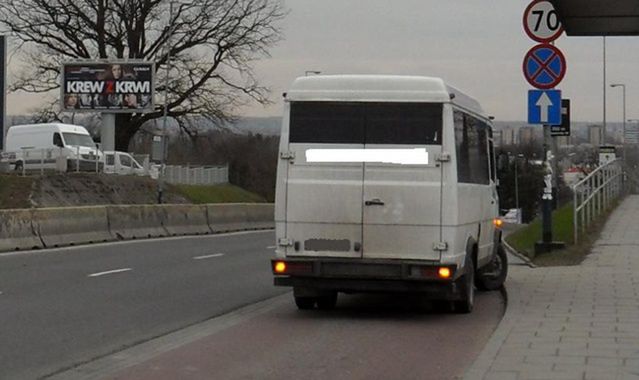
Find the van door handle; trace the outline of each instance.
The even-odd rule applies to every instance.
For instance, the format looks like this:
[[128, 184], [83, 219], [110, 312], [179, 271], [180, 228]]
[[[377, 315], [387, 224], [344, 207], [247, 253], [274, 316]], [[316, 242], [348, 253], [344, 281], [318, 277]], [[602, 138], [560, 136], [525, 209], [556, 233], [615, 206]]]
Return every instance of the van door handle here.
[[368, 206], [378, 205], [381, 206], [385, 205], [385, 203], [379, 199], [377, 198], [367, 201], [365, 201], [365, 205]]

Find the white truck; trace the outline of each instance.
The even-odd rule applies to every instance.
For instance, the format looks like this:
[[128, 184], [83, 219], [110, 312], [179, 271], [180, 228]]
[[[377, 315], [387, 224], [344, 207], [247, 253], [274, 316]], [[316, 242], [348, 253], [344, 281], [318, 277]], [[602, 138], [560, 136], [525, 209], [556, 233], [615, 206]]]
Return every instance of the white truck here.
[[60, 170], [60, 160], [64, 161], [67, 170], [75, 170], [78, 165], [80, 170], [95, 171], [97, 163], [98, 171], [102, 166], [103, 156], [87, 130], [81, 126], [58, 123], [19, 125], [11, 126], [7, 133], [5, 151], [2, 156], [7, 158], [15, 171], [43, 169]]
[[507, 273], [507, 259], [501, 244], [496, 174], [491, 121], [476, 101], [437, 78], [421, 77], [344, 75], [303, 77], [296, 80], [285, 97], [284, 115], [281, 136], [275, 200], [276, 256], [271, 262], [275, 285], [293, 287], [296, 305], [301, 309], [331, 308], [336, 305], [338, 292], [405, 292], [425, 294], [434, 300], [442, 300], [457, 312], [472, 312], [475, 288], [494, 290], [503, 286]]

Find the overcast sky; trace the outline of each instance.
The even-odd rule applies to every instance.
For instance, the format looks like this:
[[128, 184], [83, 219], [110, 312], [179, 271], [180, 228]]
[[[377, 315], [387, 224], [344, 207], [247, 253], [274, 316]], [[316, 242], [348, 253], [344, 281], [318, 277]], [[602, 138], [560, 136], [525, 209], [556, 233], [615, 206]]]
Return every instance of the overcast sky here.
[[[240, 112], [243, 116], [277, 116], [281, 114], [281, 95], [296, 77], [304, 75], [304, 70], [319, 70], [326, 74], [399, 74], [443, 77], [448, 82], [478, 99], [486, 111], [500, 120], [526, 120], [526, 94], [529, 86], [521, 73], [523, 56], [535, 43], [527, 37], [522, 28], [522, 14], [529, 1], [523, 0], [287, 0], [286, 5], [291, 11], [284, 24], [284, 40], [272, 50], [272, 58], [257, 63], [257, 72], [263, 83], [271, 88], [274, 104], [265, 108], [259, 105], [248, 107]], [[567, 37], [563, 35], [556, 44], [566, 54], [569, 72], [560, 86], [565, 97], [572, 99], [572, 114], [575, 121], [602, 121], [602, 38]], [[628, 87], [628, 118], [639, 118], [639, 38], [608, 38], [608, 83], [625, 83]], [[622, 121], [622, 90], [608, 88], [608, 121]], [[21, 95], [9, 95], [9, 113], [22, 113], [35, 99]]]

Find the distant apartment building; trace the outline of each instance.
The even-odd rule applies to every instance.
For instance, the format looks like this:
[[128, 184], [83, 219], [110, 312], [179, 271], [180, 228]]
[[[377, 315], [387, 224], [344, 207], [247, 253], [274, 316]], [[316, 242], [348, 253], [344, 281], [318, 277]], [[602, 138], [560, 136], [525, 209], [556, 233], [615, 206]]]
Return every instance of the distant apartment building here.
[[570, 145], [571, 141], [570, 140], [570, 136], [557, 136], [559, 137], [555, 137], [557, 142], [557, 145], [560, 147], [564, 147]]
[[503, 146], [502, 131], [498, 130], [494, 130], [493, 133], [493, 139], [495, 146], [495, 147], [499, 147]]
[[502, 145], [508, 146], [509, 145], [514, 145], [517, 143], [515, 139], [516, 133], [515, 135], [515, 131], [512, 127], [508, 127], [503, 129], [502, 129], [501, 133]]
[[600, 146], [602, 142], [602, 127], [597, 125], [592, 125], [588, 127], [588, 140], [591, 145], [596, 146]]
[[534, 133], [534, 127], [521, 127], [519, 130], [519, 143], [522, 144], [529, 144], [535, 141]]

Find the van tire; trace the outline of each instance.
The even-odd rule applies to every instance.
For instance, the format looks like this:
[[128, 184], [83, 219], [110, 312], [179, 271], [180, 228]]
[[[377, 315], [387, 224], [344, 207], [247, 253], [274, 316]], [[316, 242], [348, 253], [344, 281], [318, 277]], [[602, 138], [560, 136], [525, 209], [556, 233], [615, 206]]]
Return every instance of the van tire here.
[[489, 264], [484, 272], [479, 274], [476, 283], [478, 289], [486, 291], [492, 291], [500, 289], [503, 285], [506, 279], [508, 271], [508, 261], [506, 252], [501, 244], [497, 247], [497, 251], [493, 258], [492, 262]]
[[301, 310], [309, 310], [313, 309], [316, 302], [316, 298], [312, 297], [299, 297], [295, 296], [294, 299], [295, 299], [295, 303], [298, 309]]
[[462, 292], [462, 299], [454, 301], [454, 307], [456, 313], [465, 314], [471, 313], [474, 307], [475, 273], [475, 266], [471, 255], [467, 254], [466, 256], [465, 263], [466, 272], [460, 280], [459, 284]]
[[14, 171], [17, 173], [22, 172], [23, 168], [24, 165], [22, 161], [17, 161], [15, 164]]
[[323, 310], [330, 310], [334, 309], [337, 303], [338, 294], [339, 293], [335, 292], [331, 294], [326, 296], [321, 296], [317, 298], [317, 305], [318, 309]]

